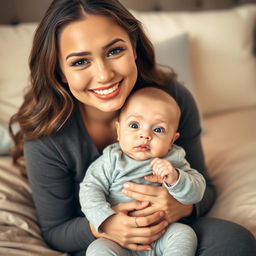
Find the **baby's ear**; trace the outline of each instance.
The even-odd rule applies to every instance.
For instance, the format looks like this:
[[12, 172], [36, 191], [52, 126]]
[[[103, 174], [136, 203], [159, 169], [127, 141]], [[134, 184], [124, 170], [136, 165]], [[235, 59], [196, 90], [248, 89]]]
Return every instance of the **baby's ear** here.
[[176, 132], [173, 138], [173, 143], [180, 137], [180, 133]]
[[115, 124], [117, 135], [117, 139], [119, 142], [119, 134], [120, 126], [119, 121], [116, 121]]
[[176, 132], [173, 137], [170, 147], [171, 148], [174, 142], [180, 137], [180, 133]]

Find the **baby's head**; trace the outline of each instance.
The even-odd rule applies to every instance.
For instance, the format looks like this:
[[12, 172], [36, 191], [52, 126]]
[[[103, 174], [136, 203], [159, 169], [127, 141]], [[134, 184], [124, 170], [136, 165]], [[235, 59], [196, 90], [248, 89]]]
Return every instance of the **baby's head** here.
[[144, 160], [156, 157], [162, 157], [166, 155], [175, 140], [179, 137], [179, 133], [176, 132], [179, 124], [180, 110], [176, 102], [169, 94], [162, 90], [154, 87], [147, 87], [137, 91], [130, 95], [120, 113], [119, 119], [117, 122], [117, 132], [118, 140], [123, 151], [129, 156], [137, 160]]

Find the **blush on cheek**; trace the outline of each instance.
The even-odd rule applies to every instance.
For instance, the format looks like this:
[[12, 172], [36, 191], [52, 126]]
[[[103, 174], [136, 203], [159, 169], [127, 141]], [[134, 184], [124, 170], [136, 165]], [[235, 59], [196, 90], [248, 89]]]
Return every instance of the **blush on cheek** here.
[[88, 79], [82, 79], [84, 78], [78, 75], [79, 74], [75, 74], [69, 77], [67, 77], [67, 80], [70, 90], [73, 90], [79, 92], [85, 91], [89, 86], [88, 87], [89, 81], [86, 80]]

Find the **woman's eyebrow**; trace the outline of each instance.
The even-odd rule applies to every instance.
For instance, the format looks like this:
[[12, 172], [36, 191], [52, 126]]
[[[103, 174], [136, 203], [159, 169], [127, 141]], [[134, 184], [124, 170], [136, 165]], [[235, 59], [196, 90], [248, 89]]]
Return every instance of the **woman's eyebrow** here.
[[104, 46], [101, 48], [106, 49], [110, 47], [116, 43], [120, 41], [122, 42], [126, 42], [124, 40], [120, 38], [115, 38], [117, 39], [114, 39]]
[[[114, 39], [108, 43], [104, 46], [101, 48], [105, 50], [106, 49], [110, 47], [116, 43], [119, 42], [125, 42], [124, 40], [120, 38], [115, 38], [117, 39]], [[78, 56], [83, 56], [88, 55], [91, 53], [89, 52], [83, 51], [81, 52], [75, 52], [68, 55], [67, 54], [66, 60], [71, 57]]]

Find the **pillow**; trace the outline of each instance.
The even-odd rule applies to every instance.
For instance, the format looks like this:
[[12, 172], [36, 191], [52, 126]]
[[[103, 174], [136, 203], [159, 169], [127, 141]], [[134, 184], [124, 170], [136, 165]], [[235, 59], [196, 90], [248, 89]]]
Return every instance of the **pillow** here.
[[213, 183], [215, 184], [217, 193], [217, 199], [209, 213], [208, 216], [230, 220], [242, 225], [249, 229], [256, 237], [256, 191], [255, 187], [256, 181], [256, 159], [255, 155], [256, 149], [256, 131], [255, 127], [256, 123], [256, 107], [245, 110], [235, 111], [219, 115], [212, 116], [204, 119], [204, 123], [207, 133], [202, 138], [202, 144], [204, 149], [208, 171]]
[[193, 93], [194, 93], [193, 83], [192, 78], [190, 63], [189, 44], [189, 39], [187, 33], [183, 33], [176, 35], [162, 41], [157, 41], [154, 45], [156, 57], [157, 62], [161, 65], [165, 66], [170, 67], [176, 72], [178, 76], [178, 80], [183, 84]]
[[9, 153], [9, 150], [13, 144], [11, 137], [10, 137], [8, 129], [6, 125], [0, 123], [0, 156], [3, 155], [5, 155]]
[[158, 41], [154, 43], [154, 40], [152, 40], [154, 45], [157, 63], [161, 65], [164, 68], [171, 68], [175, 71], [178, 76], [178, 81], [182, 83], [193, 95], [197, 103], [201, 117], [201, 125], [203, 128], [203, 120], [201, 112], [201, 108], [196, 95], [193, 83], [191, 68], [189, 46], [189, 37], [187, 33], [181, 32], [180, 34], [176, 34], [167, 39], [161, 40], [163, 41]]
[[[150, 12], [146, 14], [138, 12], [131, 10], [131, 11], [142, 23], [144, 29], [149, 38], [152, 42], [155, 50], [156, 58], [157, 63], [161, 65], [163, 68], [168, 67], [173, 69], [177, 73], [178, 77], [178, 81], [182, 83], [193, 95], [198, 105], [201, 118], [201, 125], [203, 128], [203, 121], [200, 104], [196, 95], [194, 85], [193, 78], [191, 70], [191, 61], [189, 40], [189, 36], [187, 32], [179, 25], [172, 21], [171, 17], [163, 12]], [[158, 24], [161, 23], [161, 26]]]
[[0, 58], [2, 62], [0, 70], [0, 117], [1, 121], [7, 124], [11, 116], [16, 112], [18, 108], [21, 104], [23, 100], [23, 96], [24, 90], [28, 83], [29, 70], [28, 65], [28, 59], [30, 51], [32, 45], [32, 41], [33, 35], [37, 24], [22, 24], [17, 26], [5, 25], [0, 26]]
[[150, 31], [151, 38], [164, 38], [179, 31], [188, 31], [190, 40], [191, 66], [195, 90], [204, 114], [208, 114], [252, 106], [256, 104], [256, 59], [253, 55], [253, 30], [255, 25], [256, 9], [256, 4], [252, 4], [230, 9], [200, 12], [156, 12], [146, 13], [134, 12], [134, 14]]

